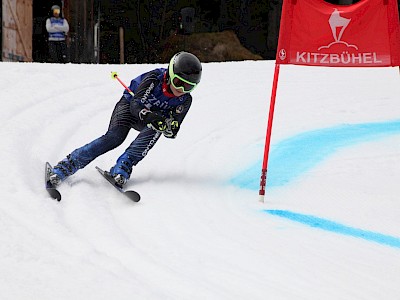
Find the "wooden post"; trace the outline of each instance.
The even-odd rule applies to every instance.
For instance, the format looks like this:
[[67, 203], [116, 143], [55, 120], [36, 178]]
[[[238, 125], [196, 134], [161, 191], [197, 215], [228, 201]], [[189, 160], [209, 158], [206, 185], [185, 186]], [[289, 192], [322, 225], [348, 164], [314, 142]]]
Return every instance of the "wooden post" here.
[[119, 28], [119, 33], [120, 49], [120, 64], [124, 64], [124, 30], [122, 26], [120, 27]]

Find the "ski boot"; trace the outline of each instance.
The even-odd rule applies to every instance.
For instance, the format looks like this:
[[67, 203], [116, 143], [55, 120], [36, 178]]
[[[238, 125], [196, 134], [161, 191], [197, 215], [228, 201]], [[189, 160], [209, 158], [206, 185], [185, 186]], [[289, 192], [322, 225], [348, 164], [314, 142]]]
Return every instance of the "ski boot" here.
[[130, 177], [130, 175], [132, 171], [132, 157], [125, 153], [120, 157], [118, 159], [116, 165], [111, 168], [109, 174], [113, 177], [117, 184], [121, 187], [125, 184]]
[[78, 169], [76, 162], [71, 158], [71, 155], [67, 155], [67, 157], [62, 160], [63, 161], [58, 162], [56, 166], [54, 166], [50, 175], [49, 174], [49, 179], [51, 183], [55, 186], [57, 186], [58, 185], [68, 177], [75, 173]]

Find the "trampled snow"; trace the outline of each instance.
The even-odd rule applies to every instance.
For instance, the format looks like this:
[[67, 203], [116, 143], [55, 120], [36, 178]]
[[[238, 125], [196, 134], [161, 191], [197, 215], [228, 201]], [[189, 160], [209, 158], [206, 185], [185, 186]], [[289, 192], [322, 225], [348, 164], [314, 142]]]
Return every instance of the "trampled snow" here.
[[95, 169], [96, 165], [108, 170], [137, 134], [133, 129], [122, 146], [100, 157], [67, 180], [60, 188], [63, 198], [61, 203], [50, 199], [44, 189], [44, 161], [55, 164], [73, 150], [105, 133], [111, 113], [123, 90], [121, 85], [109, 77], [114, 70], [126, 83], [141, 73], [163, 65], [66, 65], [27, 63], [0, 63], [1, 135], [0, 280], [0, 299], [289, 299], [382, 299], [399, 300], [400, 296], [400, 87], [398, 68], [330, 68], [281, 66], [274, 119], [265, 203], [258, 202], [258, 192], [274, 66], [274, 61], [204, 63], [203, 80], [193, 93], [194, 103], [175, 140], [161, 139], [134, 171], [128, 186], [143, 195], [140, 203], [132, 203], [108, 185]]

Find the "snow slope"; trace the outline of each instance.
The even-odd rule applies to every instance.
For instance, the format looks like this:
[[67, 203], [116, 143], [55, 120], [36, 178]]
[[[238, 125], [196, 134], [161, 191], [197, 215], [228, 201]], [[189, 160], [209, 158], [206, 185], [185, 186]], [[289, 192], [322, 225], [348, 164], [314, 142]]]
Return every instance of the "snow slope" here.
[[64, 199], [59, 203], [50, 199], [44, 189], [43, 172], [45, 160], [55, 163], [76, 148], [106, 132], [111, 111], [123, 91], [118, 82], [110, 80], [110, 71], [116, 71], [125, 82], [142, 72], [165, 65], [66, 65], [27, 63], [0, 63], [1, 145], [0, 258], [0, 294], [2, 299], [342, 299], [400, 299], [400, 95], [399, 70], [395, 68], [352, 69], [282, 66], [279, 82], [273, 129], [267, 191], [264, 205], [258, 202], [258, 188], [274, 65], [274, 61], [248, 62], [204, 64], [203, 81], [193, 93], [193, 105], [176, 140], [161, 139], [147, 157], [135, 168], [129, 187], [141, 192], [142, 202], [135, 203], [123, 198], [98, 175], [94, 165], [109, 168], [137, 134], [132, 130], [124, 145], [102, 156], [70, 178], [60, 189]]

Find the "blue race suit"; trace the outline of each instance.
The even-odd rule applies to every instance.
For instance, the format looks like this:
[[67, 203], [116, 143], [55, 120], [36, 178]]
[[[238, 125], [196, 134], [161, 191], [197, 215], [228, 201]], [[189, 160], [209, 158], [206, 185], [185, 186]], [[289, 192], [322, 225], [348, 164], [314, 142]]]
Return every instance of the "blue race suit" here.
[[132, 127], [140, 133], [125, 151], [118, 159], [116, 164], [110, 171], [112, 175], [120, 174], [129, 179], [133, 166], [137, 165], [147, 154], [149, 150], [153, 147], [160, 137], [161, 133], [147, 127], [141, 117], [141, 110], [146, 109], [161, 114], [167, 118], [172, 117], [181, 124], [187, 113], [192, 103], [192, 96], [188, 93], [176, 98], [169, 90], [169, 86], [166, 83], [167, 69], [159, 68], [143, 74], [132, 80], [129, 87], [134, 94], [134, 97], [125, 90], [122, 97], [117, 103], [112, 114], [107, 132], [102, 136], [89, 143], [75, 150], [53, 168], [53, 172], [57, 174], [62, 180], [83, 168], [97, 157], [117, 147], [123, 143]]

